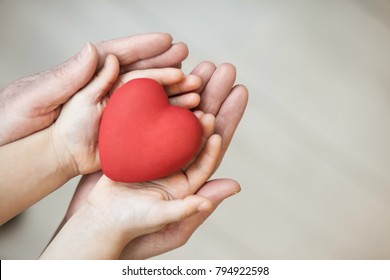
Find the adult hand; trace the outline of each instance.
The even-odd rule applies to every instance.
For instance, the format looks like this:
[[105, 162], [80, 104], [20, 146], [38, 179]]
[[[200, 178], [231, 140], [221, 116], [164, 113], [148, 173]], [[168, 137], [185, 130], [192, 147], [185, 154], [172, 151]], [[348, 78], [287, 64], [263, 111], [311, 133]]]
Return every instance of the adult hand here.
[[242, 84], [235, 85], [236, 73], [236, 69], [232, 64], [226, 63], [216, 67], [212, 62], [202, 62], [190, 73], [199, 76], [202, 80], [202, 84], [197, 91], [201, 96], [201, 100], [199, 106], [195, 109], [214, 115], [216, 119], [215, 133], [221, 135], [222, 139], [222, 152], [220, 155], [218, 167], [222, 160], [230, 144], [234, 134], [243, 116], [248, 100], [248, 89]]
[[0, 92], [0, 146], [7, 144], [50, 126], [59, 115], [62, 105], [89, 82], [96, 72], [103, 64], [109, 54], [113, 54], [118, 58], [120, 66], [120, 74], [131, 70], [138, 69], [168, 67], [178, 67], [188, 54], [187, 46], [182, 43], [172, 44], [172, 38], [169, 34], [159, 33], [151, 33], [143, 34], [97, 43], [95, 46], [89, 43], [76, 55], [61, 65], [49, 70], [15, 81]]
[[[222, 140], [218, 163], [214, 167], [214, 171], [218, 168], [229, 145], [243, 115], [248, 101], [248, 91], [246, 87], [242, 85], [234, 85], [236, 77], [236, 70], [234, 66], [230, 64], [223, 64], [217, 67], [211, 62], [205, 62], [198, 65], [191, 73], [198, 76], [202, 79], [202, 84], [197, 91], [201, 96], [201, 101], [197, 108], [205, 113], [211, 114], [215, 116], [215, 133], [220, 135]], [[214, 206], [211, 209], [194, 215], [180, 222], [171, 224], [162, 230], [157, 232], [141, 236], [130, 242], [123, 250], [120, 258], [125, 259], [143, 259], [152, 257], [167, 252], [184, 245], [195, 231], [214, 211], [223, 200], [239, 192], [240, 188], [239, 183], [230, 179], [217, 179], [206, 183], [196, 191], [187, 189], [186, 195], [195, 194], [203, 196], [210, 200]], [[92, 185], [92, 181], [85, 180], [85, 182]], [[93, 175], [97, 177], [98, 173]], [[178, 189], [177, 192], [182, 191]]]

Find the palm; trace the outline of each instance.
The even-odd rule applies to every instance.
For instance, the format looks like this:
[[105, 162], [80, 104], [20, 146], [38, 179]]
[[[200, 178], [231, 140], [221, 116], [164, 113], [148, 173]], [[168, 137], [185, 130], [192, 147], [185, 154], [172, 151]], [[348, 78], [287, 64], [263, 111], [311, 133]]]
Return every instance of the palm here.
[[[125, 184], [129, 188], [139, 189], [141, 185], [143, 189], [157, 190], [165, 194], [165, 196], [171, 199], [180, 199], [190, 194], [194, 194], [199, 188], [212, 174], [216, 167], [216, 163], [219, 159], [221, 140], [218, 135], [212, 135], [214, 128], [214, 119], [211, 115], [200, 112], [196, 112], [203, 130], [203, 146], [199, 153], [195, 158], [193, 162], [180, 171], [166, 177], [149, 182], [133, 184]], [[95, 186], [97, 180], [104, 175], [99, 171], [82, 178], [71, 202], [67, 213], [67, 217], [71, 217], [81, 206], [85, 201], [92, 190]], [[124, 185], [122, 182], [117, 184]]]
[[[184, 171], [178, 172], [156, 182], [151, 181], [142, 183], [123, 183], [115, 182], [104, 176], [98, 181], [95, 187], [88, 196], [87, 200], [89, 205], [99, 210], [99, 217], [103, 218], [113, 231], [123, 232], [128, 240], [132, 240], [136, 237], [158, 231], [176, 221], [192, 215], [203, 202], [207, 209], [211, 206], [204, 197], [188, 195], [192, 187]], [[180, 197], [180, 192], [188, 193], [184, 197]], [[216, 155], [214, 158], [216, 163]]]

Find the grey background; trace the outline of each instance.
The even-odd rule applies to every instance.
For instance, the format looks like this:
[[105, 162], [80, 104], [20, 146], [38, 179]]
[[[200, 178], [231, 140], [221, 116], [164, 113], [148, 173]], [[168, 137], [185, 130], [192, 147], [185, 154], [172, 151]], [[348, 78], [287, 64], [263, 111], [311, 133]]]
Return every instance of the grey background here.
[[[0, 0], [0, 87], [4, 86], [17, 78], [53, 67], [76, 53], [87, 41], [94, 42], [138, 33], [159, 31], [172, 33], [176, 41], [185, 41], [190, 49], [190, 55], [184, 66], [184, 71], [190, 71], [199, 61], [210, 60], [216, 63], [230, 62], [238, 68], [238, 82], [247, 85], [250, 91], [250, 102], [245, 116], [222, 166], [215, 177], [234, 177], [242, 184], [242, 192], [224, 203], [208, 221], [199, 229], [186, 246], [156, 258], [166, 259], [390, 259], [390, 3], [384, 0], [346, 0], [182, 1], [23, 1]], [[78, 179], [76, 178], [62, 188], [26, 211], [19, 218], [0, 228], [0, 258], [24, 259], [37, 258], [61, 220]]]

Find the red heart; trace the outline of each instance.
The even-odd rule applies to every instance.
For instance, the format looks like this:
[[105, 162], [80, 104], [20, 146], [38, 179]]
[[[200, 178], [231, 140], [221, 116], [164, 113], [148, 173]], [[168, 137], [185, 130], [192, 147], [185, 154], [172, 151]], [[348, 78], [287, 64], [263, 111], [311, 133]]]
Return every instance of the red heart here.
[[198, 150], [201, 142], [202, 131], [199, 121], [193, 113], [186, 109], [170, 105], [164, 88], [156, 81], [144, 78], [132, 80], [119, 88], [111, 97], [104, 111], [100, 127], [99, 138], [99, 152], [103, 172], [114, 181], [125, 182], [140, 182], [152, 180], [166, 176], [177, 171], [188, 163]]

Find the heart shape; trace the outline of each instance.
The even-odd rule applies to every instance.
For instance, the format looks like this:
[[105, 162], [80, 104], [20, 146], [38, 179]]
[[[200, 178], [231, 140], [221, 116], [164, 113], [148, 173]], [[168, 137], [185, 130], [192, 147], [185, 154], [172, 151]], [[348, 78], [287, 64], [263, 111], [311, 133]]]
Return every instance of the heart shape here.
[[140, 182], [149, 181], [169, 175], [179, 170], [189, 162], [199, 149], [202, 135], [202, 129], [197, 118], [190, 110], [170, 105], [167, 94], [162, 86], [156, 80], [142, 78], [131, 80], [115, 91], [104, 110], [99, 132], [99, 152], [102, 169], [105, 175], [115, 181], [122, 182]]

